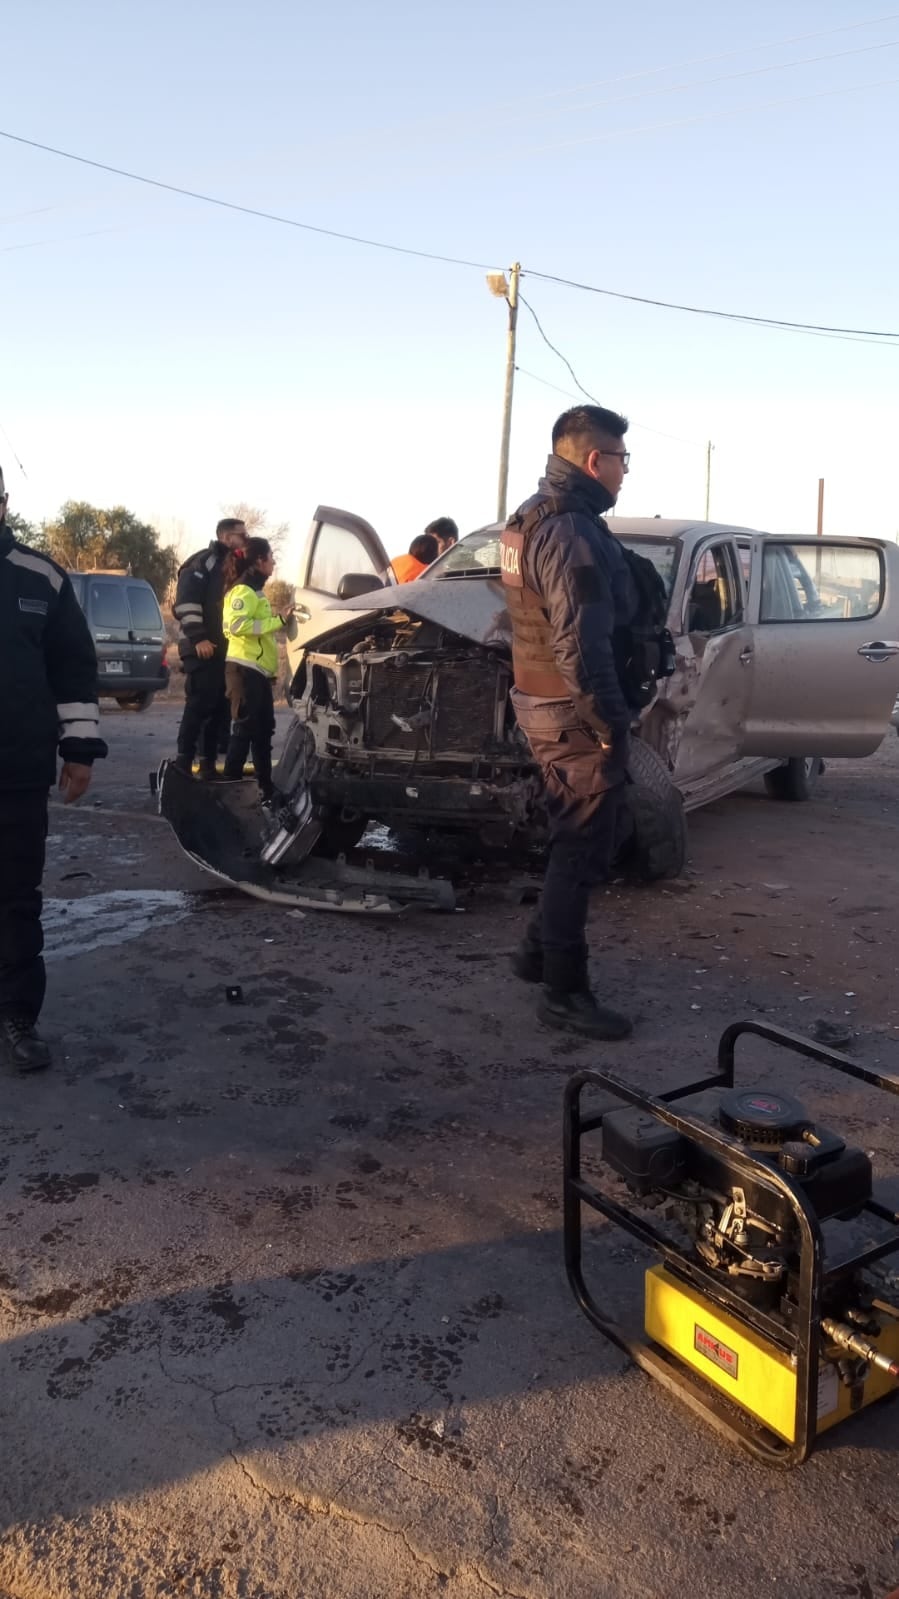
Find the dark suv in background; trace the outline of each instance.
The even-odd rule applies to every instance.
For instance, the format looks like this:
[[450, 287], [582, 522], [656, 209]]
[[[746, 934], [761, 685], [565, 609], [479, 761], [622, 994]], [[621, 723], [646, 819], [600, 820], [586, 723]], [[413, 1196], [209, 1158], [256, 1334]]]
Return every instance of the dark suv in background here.
[[76, 595], [87, 619], [98, 656], [98, 695], [114, 698], [121, 707], [143, 710], [151, 703], [155, 693], [165, 689], [169, 680], [164, 623], [154, 591], [146, 580], [119, 574], [69, 572]]

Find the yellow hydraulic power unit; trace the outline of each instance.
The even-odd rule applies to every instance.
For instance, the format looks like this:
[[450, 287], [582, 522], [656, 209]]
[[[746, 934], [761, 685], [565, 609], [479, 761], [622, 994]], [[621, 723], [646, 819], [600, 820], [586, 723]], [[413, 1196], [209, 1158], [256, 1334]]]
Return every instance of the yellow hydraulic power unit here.
[[[777, 1090], [735, 1087], [736, 1041], [749, 1034], [884, 1091], [899, 1095], [899, 1080], [862, 1067], [843, 1055], [766, 1023], [746, 1022], [729, 1027], [720, 1040], [717, 1072], [703, 1080], [654, 1098], [606, 1073], [581, 1071], [566, 1085], [564, 1113], [564, 1240], [567, 1272], [576, 1298], [591, 1321], [651, 1375], [678, 1394], [718, 1429], [768, 1464], [793, 1465], [806, 1459], [819, 1436], [867, 1406], [899, 1390], [899, 1313], [885, 1261], [899, 1250], [899, 1214], [876, 1195], [869, 1156], [815, 1122], [799, 1101]], [[646, 1272], [644, 1330], [634, 1336], [609, 1316], [586, 1284], [583, 1269], [582, 1224], [584, 1205], [604, 1215], [652, 1248], [661, 1259]], [[585, 1089], [604, 1094], [603, 1110], [584, 1109]], [[582, 1156], [586, 1151], [591, 1177], [583, 1175]]]

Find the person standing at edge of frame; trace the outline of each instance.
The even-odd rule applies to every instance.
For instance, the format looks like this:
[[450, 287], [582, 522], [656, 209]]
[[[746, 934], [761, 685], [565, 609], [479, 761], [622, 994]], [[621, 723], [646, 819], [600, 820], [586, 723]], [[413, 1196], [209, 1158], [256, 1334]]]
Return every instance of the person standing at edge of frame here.
[[514, 711], [543, 775], [549, 834], [549, 855], [541, 902], [511, 963], [519, 978], [544, 985], [537, 1016], [547, 1026], [593, 1039], [621, 1040], [632, 1032], [631, 1019], [596, 999], [589, 984], [586, 926], [591, 886], [608, 879], [615, 850], [618, 818], [626, 782], [630, 728], [636, 709], [645, 702], [647, 640], [657, 651], [664, 635], [665, 597], [650, 562], [626, 552], [602, 518], [615, 504], [631, 459], [623, 443], [628, 420], [604, 407], [583, 404], [559, 416], [552, 431], [552, 450], [537, 492], [515, 512], [501, 535], [501, 574], [513, 628]]
[[46, 988], [41, 916], [49, 792], [56, 778], [57, 746], [62, 762], [58, 787], [65, 805], [82, 798], [91, 782], [93, 760], [107, 756], [107, 745], [99, 736], [96, 649], [68, 574], [49, 557], [17, 541], [6, 521], [8, 498], [0, 468], [0, 1062], [19, 1074], [43, 1069], [51, 1065], [51, 1049], [35, 1030]]

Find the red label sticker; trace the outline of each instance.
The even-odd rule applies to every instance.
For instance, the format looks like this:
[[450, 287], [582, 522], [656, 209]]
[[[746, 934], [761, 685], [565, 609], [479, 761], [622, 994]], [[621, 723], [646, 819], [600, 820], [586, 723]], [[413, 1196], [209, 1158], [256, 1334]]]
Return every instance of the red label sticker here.
[[694, 1349], [734, 1379], [738, 1377], [739, 1359], [737, 1352], [723, 1343], [697, 1324], [694, 1324]]

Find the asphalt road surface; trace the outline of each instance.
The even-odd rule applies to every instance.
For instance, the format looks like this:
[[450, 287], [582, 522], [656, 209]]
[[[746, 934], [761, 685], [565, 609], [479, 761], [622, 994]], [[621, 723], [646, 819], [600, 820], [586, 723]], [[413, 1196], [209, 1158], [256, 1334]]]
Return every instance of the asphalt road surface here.
[[[759, 1014], [801, 1031], [822, 1019], [851, 1028], [856, 1059], [899, 1072], [895, 867], [899, 741], [892, 735], [872, 761], [832, 765], [810, 805], [777, 805], [750, 791], [692, 817], [690, 874], [671, 887], [599, 893], [593, 915], [595, 986], [638, 1017], [632, 1042], [593, 1049], [548, 1034], [533, 1021], [533, 995], [509, 975], [506, 959], [527, 913], [501, 876], [462, 885], [461, 913], [376, 922], [312, 913], [302, 917], [229, 893], [189, 864], [151, 808], [146, 775], [171, 748], [177, 709], [160, 701], [147, 712], [104, 715], [111, 755], [78, 811], [52, 810], [47, 920], [51, 961], [45, 1027], [58, 1052], [53, 1073], [4, 1083], [2, 1125], [0, 1599], [363, 1599], [503, 1595], [531, 1599], [774, 1599], [880, 1599], [899, 1583], [899, 1406], [887, 1403], [844, 1425], [799, 1471], [771, 1472], [727, 1445], [601, 1339], [578, 1310], [563, 1278], [560, 1233], [560, 1113], [563, 1082], [576, 1067], [599, 1062], [654, 1090], [711, 1067], [717, 1035], [729, 1021]], [[869, 1150], [897, 1193], [899, 1102], [751, 1050], [743, 1078], [796, 1092], [829, 1125]], [[602, 1230], [590, 1257], [597, 1289], [620, 1314], [640, 1306], [642, 1265], [626, 1236]], [[239, 983], [247, 1004], [228, 1005], [224, 987]]]

